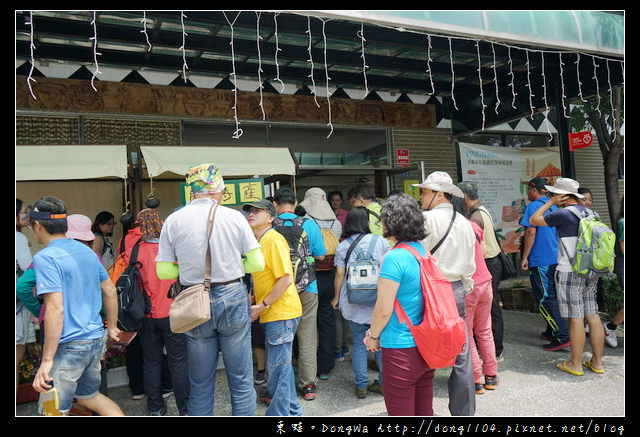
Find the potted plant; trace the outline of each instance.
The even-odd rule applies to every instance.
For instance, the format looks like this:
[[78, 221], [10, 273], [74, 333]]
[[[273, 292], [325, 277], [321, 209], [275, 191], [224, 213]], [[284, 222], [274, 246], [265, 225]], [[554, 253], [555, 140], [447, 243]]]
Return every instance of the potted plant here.
[[16, 399], [16, 404], [38, 401], [39, 397], [39, 393], [33, 389], [32, 384], [40, 364], [41, 350], [41, 346], [36, 343], [30, 343], [26, 345], [25, 355], [18, 372], [18, 387]]

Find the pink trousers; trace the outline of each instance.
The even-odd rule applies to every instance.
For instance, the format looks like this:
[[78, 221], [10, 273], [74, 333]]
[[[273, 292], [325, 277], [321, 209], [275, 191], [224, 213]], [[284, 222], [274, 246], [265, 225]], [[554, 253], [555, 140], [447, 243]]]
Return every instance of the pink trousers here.
[[[495, 348], [492, 330], [491, 313], [493, 294], [491, 281], [486, 281], [479, 284], [474, 284], [473, 292], [466, 295], [466, 318], [468, 334], [471, 345], [471, 358], [473, 369], [474, 380], [477, 384], [482, 382], [482, 375], [496, 376], [498, 369], [495, 352]], [[477, 347], [473, 347], [475, 342], [470, 341], [475, 337]], [[480, 361], [480, 355], [482, 358], [482, 364]]]
[[430, 369], [423, 359], [416, 347], [395, 349], [387, 348], [382, 348], [382, 364], [384, 399], [387, 410], [388, 416], [433, 416], [433, 388], [434, 370]]

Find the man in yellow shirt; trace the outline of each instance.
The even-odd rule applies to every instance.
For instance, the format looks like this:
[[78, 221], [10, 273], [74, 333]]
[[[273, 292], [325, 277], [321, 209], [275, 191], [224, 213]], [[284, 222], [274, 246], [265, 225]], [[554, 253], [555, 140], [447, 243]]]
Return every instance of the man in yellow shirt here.
[[266, 416], [302, 416], [302, 409], [297, 399], [294, 371], [291, 362], [293, 340], [302, 314], [302, 305], [294, 281], [289, 246], [284, 236], [272, 228], [276, 212], [273, 202], [264, 199], [257, 202], [244, 205], [243, 210], [248, 213], [247, 219], [261, 247], [265, 261], [265, 270], [252, 273], [255, 303], [251, 308], [252, 321], [258, 319], [262, 325], [265, 337], [265, 344], [267, 355], [267, 363], [266, 368], [268, 376], [267, 389], [271, 401], [266, 412]]

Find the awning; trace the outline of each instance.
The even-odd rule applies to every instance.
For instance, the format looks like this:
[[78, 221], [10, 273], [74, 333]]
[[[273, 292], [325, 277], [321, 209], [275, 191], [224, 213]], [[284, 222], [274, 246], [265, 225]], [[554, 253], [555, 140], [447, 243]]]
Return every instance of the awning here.
[[280, 147], [210, 147], [188, 146], [141, 146], [140, 149], [146, 164], [147, 172], [150, 177], [157, 177], [167, 172], [183, 176], [189, 168], [204, 163], [214, 163], [218, 165], [224, 177], [233, 176], [260, 175], [277, 175], [281, 174], [296, 175], [296, 164], [288, 148]]
[[127, 148], [123, 145], [71, 145], [65, 146], [51, 145], [43, 146], [16, 146], [16, 181], [53, 180], [92, 179], [101, 178], [127, 178]]

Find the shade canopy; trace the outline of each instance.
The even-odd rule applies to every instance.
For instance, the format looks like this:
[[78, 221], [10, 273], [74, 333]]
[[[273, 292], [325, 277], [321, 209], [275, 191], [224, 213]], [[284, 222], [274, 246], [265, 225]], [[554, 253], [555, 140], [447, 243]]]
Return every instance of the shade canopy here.
[[127, 178], [127, 148], [123, 145], [68, 145], [64, 146], [52, 145], [40, 145], [38, 146], [16, 146], [16, 181], [89, 179], [104, 178]]
[[189, 168], [205, 163], [216, 163], [221, 170], [223, 177], [234, 176], [259, 175], [277, 175], [281, 174], [296, 175], [296, 164], [288, 148], [282, 147], [211, 147], [189, 146], [141, 146], [140, 149], [146, 164], [147, 172], [150, 177], [156, 177], [170, 173], [183, 176]]

